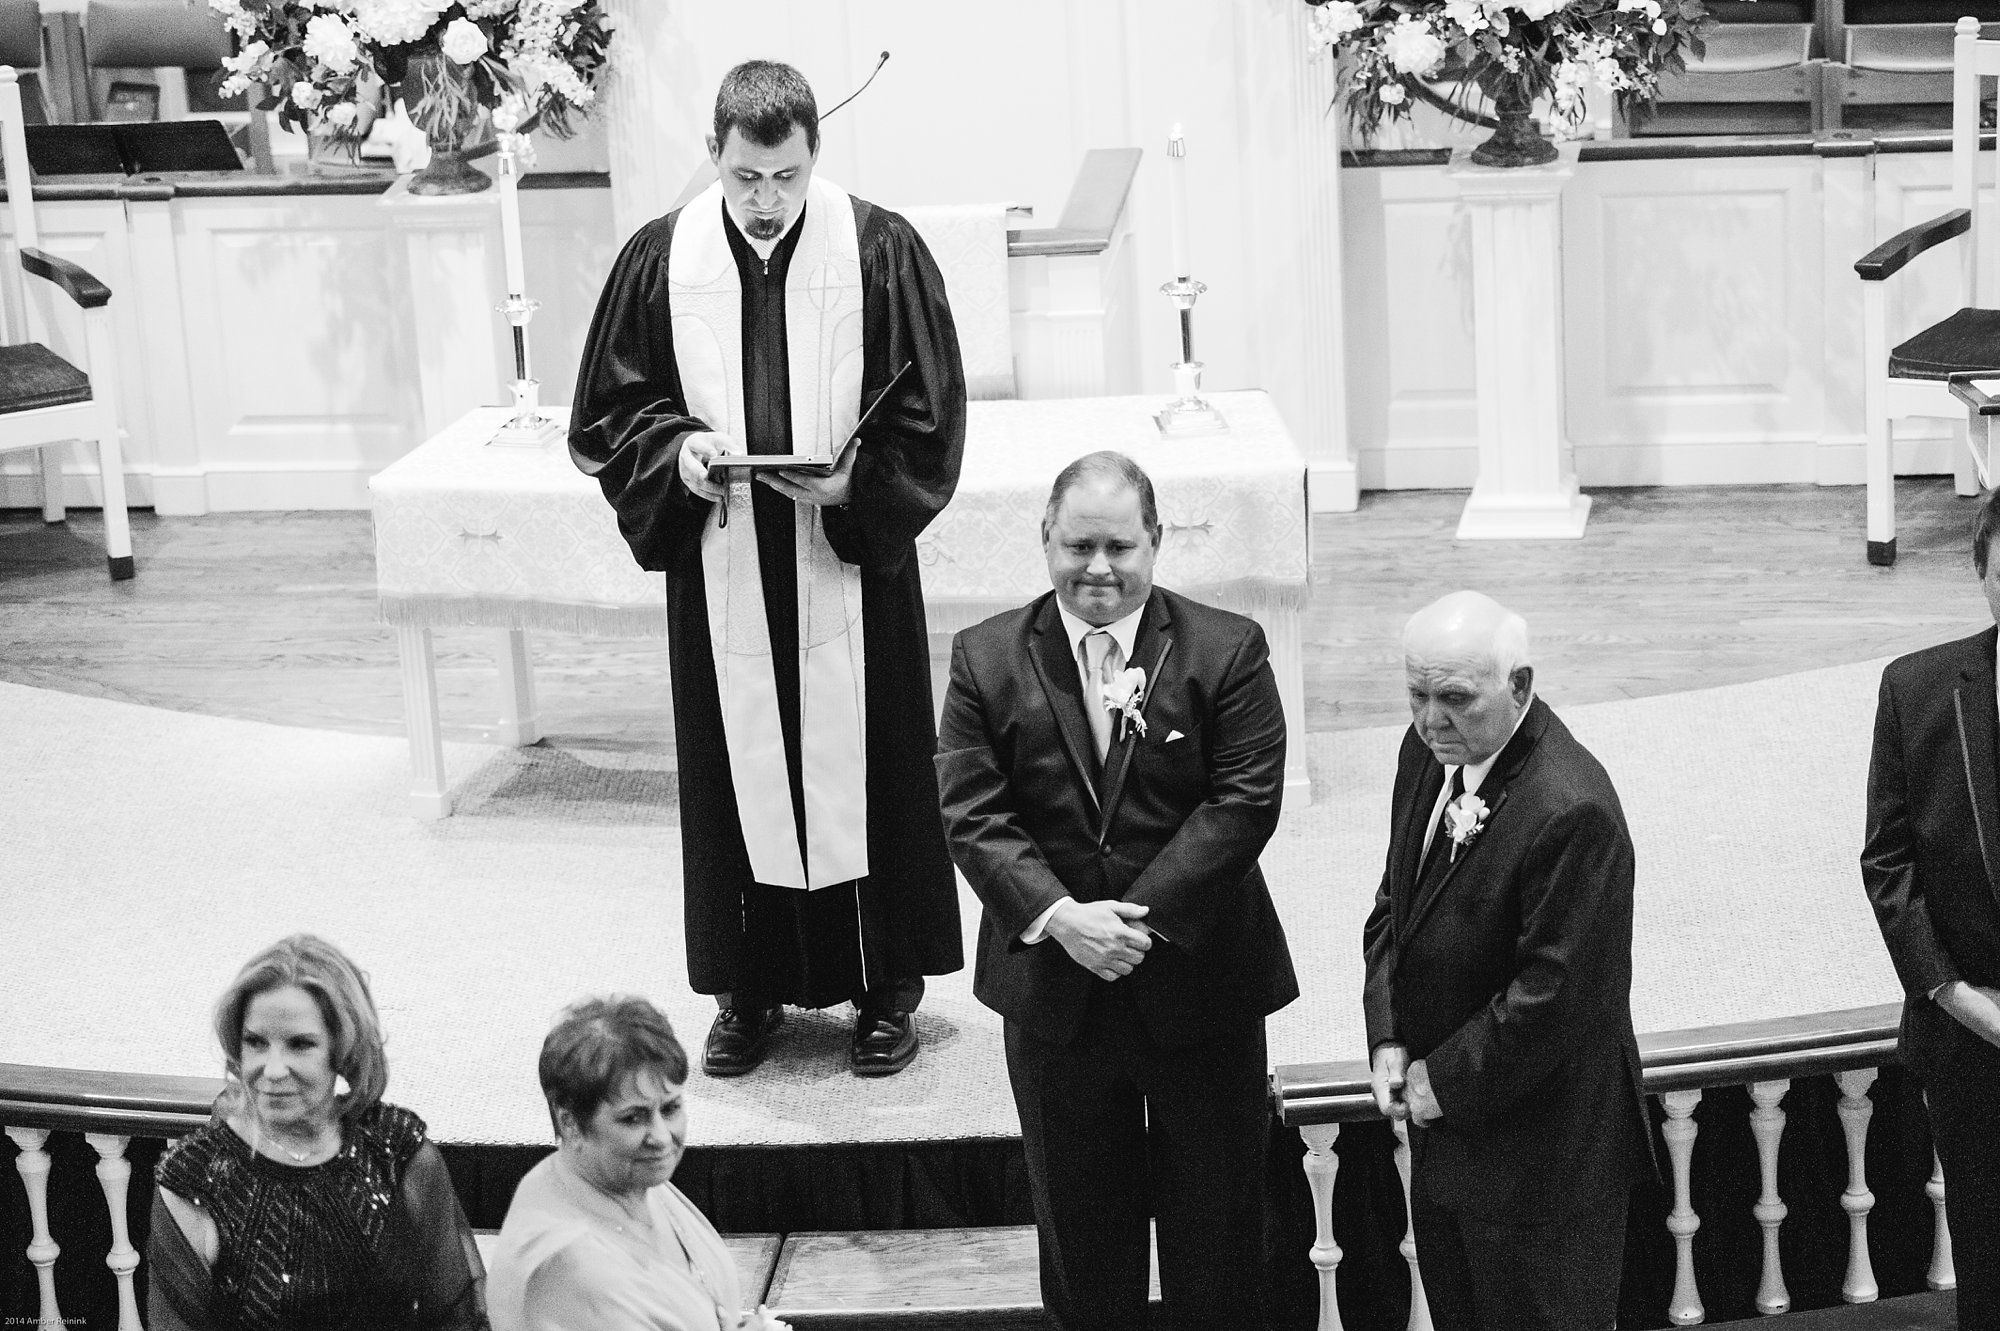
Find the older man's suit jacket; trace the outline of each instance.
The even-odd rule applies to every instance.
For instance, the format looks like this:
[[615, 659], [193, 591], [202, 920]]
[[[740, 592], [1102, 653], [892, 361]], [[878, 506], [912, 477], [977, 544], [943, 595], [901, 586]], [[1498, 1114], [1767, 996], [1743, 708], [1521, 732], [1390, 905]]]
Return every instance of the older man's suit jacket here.
[[1990, 628], [1976, 635], [1902, 657], [1887, 666], [1881, 681], [1868, 786], [1867, 837], [1861, 860], [1864, 884], [1906, 996], [1902, 1043], [1906, 1058], [1936, 1058], [1950, 1041], [1979, 1039], [1929, 999], [1930, 992], [1953, 979], [2000, 987], [2000, 794], [2000, 723], [1996, 722], [1995, 671], [1996, 629]]
[[1403, 741], [1392, 802], [1392, 835], [1384, 876], [1364, 932], [1369, 1048], [1393, 1039], [1425, 1062], [1444, 1117], [1411, 1133], [1415, 1183], [1433, 1203], [1482, 1218], [1528, 1224], [1556, 1220], [1655, 1171], [1630, 1008], [1634, 854], [1618, 798], [1606, 772], [1538, 698], [1477, 791], [1489, 810], [1479, 833], [1418, 890], [1425, 832], [1446, 773], [1412, 728]]
[[955, 642], [937, 760], [943, 816], [954, 857], [984, 905], [973, 985], [980, 1001], [1049, 1041], [1070, 1042], [1097, 981], [1053, 940], [1025, 946], [1018, 936], [1064, 894], [1085, 902], [1116, 898], [1149, 906], [1156, 945], [1131, 975], [1115, 982], [1133, 1003], [1148, 1035], [1163, 1047], [1186, 1046], [1277, 1010], [1299, 993], [1285, 938], [1257, 862], [1278, 821], [1285, 759], [1285, 721], [1262, 632], [1253, 621], [1154, 587], [1129, 662], [1147, 671], [1143, 737], [1132, 731], [1097, 762], [1074, 657], [1052, 593], [962, 632]]

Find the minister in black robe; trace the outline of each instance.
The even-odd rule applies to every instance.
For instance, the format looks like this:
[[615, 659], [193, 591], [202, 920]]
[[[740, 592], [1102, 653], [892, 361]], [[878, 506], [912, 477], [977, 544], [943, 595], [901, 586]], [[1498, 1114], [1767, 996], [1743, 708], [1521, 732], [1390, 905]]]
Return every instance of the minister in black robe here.
[[[785, 284], [808, 199], [765, 259], [745, 235], [732, 197], [711, 192], [638, 230], [619, 256], [602, 293], [582, 357], [568, 442], [576, 465], [599, 481], [639, 566], [665, 573], [683, 853], [686, 938], [690, 983], [722, 1007], [704, 1066], [725, 1075], [755, 1067], [780, 1003], [812, 1008], [856, 1002], [855, 1072], [894, 1071], [909, 1059], [886, 1054], [867, 1067], [862, 1054], [871, 1022], [900, 1019], [901, 1030], [873, 1031], [879, 1054], [900, 1041], [914, 1054], [913, 1010], [926, 977], [963, 966], [956, 883], [938, 817], [930, 658], [915, 539], [952, 496], [960, 469], [966, 416], [963, 370], [941, 276], [922, 241], [904, 217], [848, 195], [859, 247], [863, 319], [860, 403], [872, 404], [906, 362], [911, 368], [861, 429], [845, 505], [822, 508], [825, 539], [842, 563], [859, 567], [865, 676], [862, 705], [866, 768], [866, 877], [809, 891], [755, 881], [739, 815], [712, 649], [702, 541], [714, 504], [689, 487], [679, 456], [690, 438], [721, 427], [692, 415], [671, 335], [668, 268], [676, 231], [694, 208], [719, 208], [741, 287], [742, 442], [750, 453], [794, 453]], [[798, 583], [793, 501], [778, 486], [751, 484], [756, 544], [789, 784], [796, 828], [807, 827], [801, 772]], [[770, 124], [723, 123], [727, 83], [716, 114], [722, 145], [773, 136]], [[717, 1044], [732, 1019], [742, 1040]]]

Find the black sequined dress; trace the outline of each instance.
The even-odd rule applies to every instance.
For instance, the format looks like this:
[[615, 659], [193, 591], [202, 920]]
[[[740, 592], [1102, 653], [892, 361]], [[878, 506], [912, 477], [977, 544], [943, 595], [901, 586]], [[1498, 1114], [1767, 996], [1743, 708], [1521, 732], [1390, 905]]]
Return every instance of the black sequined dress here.
[[359, 1331], [363, 1328], [485, 1328], [481, 1262], [439, 1152], [427, 1141], [424, 1122], [407, 1110], [380, 1103], [345, 1123], [342, 1148], [332, 1159], [312, 1166], [290, 1166], [258, 1154], [221, 1120], [185, 1138], [162, 1158], [156, 1175], [160, 1185], [205, 1211], [216, 1223], [221, 1245], [212, 1269], [197, 1254], [161, 1200], [153, 1205], [147, 1326], [156, 1331]]

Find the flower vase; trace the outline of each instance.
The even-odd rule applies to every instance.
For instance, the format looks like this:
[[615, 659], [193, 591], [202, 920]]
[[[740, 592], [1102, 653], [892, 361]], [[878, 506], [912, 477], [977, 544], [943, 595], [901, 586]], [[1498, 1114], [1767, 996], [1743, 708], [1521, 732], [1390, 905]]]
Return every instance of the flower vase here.
[[423, 130], [431, 150], [430, 163], [411, 174], [409, 193], [424, 196], [471, 194], [491, 188], [494, 181], [468, 161], [464, 146], [477, 140], [484, 115], [463, 74], [436, 46], [427, 43], [410, 52], [400, 84], [401, 95], [411, 121]]
[[1532, 99], [1520, 84], [1511, 79], [1488, 91], [1499, 125], [1492, 136], [1475, 148], [1469, 156], [1472, 163], [1488, 167], [1509, 168], [1543, 165], [1556, 161], [1559, 155], [1556, 146], [1545, 137], [1531, 115]]
[[426, 196], [471, 194], [492, 188], [494, 180], [471, 163], [462, 149], [457, 145], [447, 146], [432, 137], [430, 161], [425, 166], [412, 173], [408, 187], [410, 194]]

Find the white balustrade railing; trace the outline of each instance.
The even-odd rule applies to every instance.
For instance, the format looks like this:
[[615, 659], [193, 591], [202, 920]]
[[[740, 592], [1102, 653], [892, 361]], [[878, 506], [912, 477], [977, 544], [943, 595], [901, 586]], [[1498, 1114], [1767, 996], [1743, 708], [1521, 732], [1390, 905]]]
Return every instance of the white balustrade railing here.
[[[1744, 1084], [1752, 1102], [1748, 1125], [1755, 1141], [1762, 1188], [1751, 1211], [1762, 1235], [1762, 1264], [1754, 1305], [1763, 1314], [1783, 1314], [1792, 1304], [1782, 1265], [1779, 1235], [1789, 1210], [1779, 1190], [1779, 1154], [1787, 1118], [1781, 1104], [1795, 1078], [1832, 1073], [1840, 1093], [1836, 1109], [1845, 1141], [1849, 1177], [1838, 1203], [1848, 1218], [1849, 1240], [1842, 1295], [1850, 1304], [1874, 1301], [1880, 1293], [1869, 1250], [1868, 1221], [1876, 1200], [1866, 1177], [1866, 1141], [1874, 1106], [1869, 1094], [1879, 1066], [1893, 1061], [1898, 1009], [1886, 1007], [1643, 1037], [1646, 1089], [1662, 1103], [1673, 1200], [1664, 1223], [1675, 1244], [1675, 1277], [1666, 1315], [1676, 1325], [1700, 1324], [1706, 1315], [1698, 1284], [1693, 1240], [1702, 1223], [1694, 1207], [1692, 1166], [1703, 1090]], [[130, 1076], [0, 1064], [0, 1128], [19, 1150], [15, 1163], [28, 1203], [32, 1234], [25, 1254], [37, 1277], [39, 1331], [59, 1331], [69, 1325], [58, 1305], [55, 1269], [63, 1250], [49, 1223], [50, 1132], [79, 1131], [98, 1157], [95, 1170], [110, 1218], [111, 1245], [103, 1260], [115, 1284], [119, 1331], [142, 1331], [134, 1279], [141, 1262], [126, 1221], [131, 1166], [125, 1156], [131, 1137], [178, 1137], [204, 1123], [222, 1083], [209, 1079]], [[1309, 1254], [1319, 1280], [1319, 1331], [1341, 1331], [1336, 1278], [1343, 1254], [1333, 1235], [1333, 1204], [1339, 1161], [1334, 1149], [1343, 1123], [1376, 1118], [1365, 1063], [1280, 1066], [1272, 1079], [1279, 1115], [1300, 1130], [1315, 1214], [1315, 1238]], [[1408, 1266], [1411, 1298], [1408, 1331], [1432, 1331], [1414, 1230], [1407, 1220], [1412, 1173], [1406, 1129], [1397, 1122], [1393, 1150], [1407, 1215], [1398, 1250]], [[1935, 1212], [1935, 1230], [1927, 1277], [1931, 1289], [1950, 1289], [1954, 1282], [1945, 1179], [1935, 1158], [1924, 1190]]]
[[1779, 1105], [1790, 1086], [1789, 1079], [1751, 1083], [1750, 1093], [1754, 1106], [1750, 1123], [1758, 1149], [1762, 1191], [1752, 1212], [1763, 1230], [1763, 1258], [1756, 1305], [1760, 1313], [1771, 1315], [1786, 1312], [1791, 1300], [1783, 1277], [1779, 1245], [1779, 1230], [1789, 1211], [1778, 1192], [1778, 1151], [1787, 1116]]
[[1703, 1095], [1700, 1089], [1666, 1092], [1660, 1098], [1667, 1117], [1661, 1129], [1669, 1154], [1674, 1200], [1666, 1224], [1676, 1243], [1676, 1276], [1668, 1310], [1669, 1320], [1677, 1325], [1696, 1325], [1706, 1318], [1694, 1271], [1693, 1239], [1701, 1224], [1692, 1206], [1691, 1172], [1693, 1145], [1699, 1129], [1692, 1116]]
[[1846, 1141], [1849, 1164], [1849, 1182], [1841, 1197], [1841, 1206], [1850, 1218], [1849, 1260], [1842, 1288], [1843, 1296], [1850, 1303], [1873, 1302], [1879, 1295], [1867, 1246], [1867, 1218], [1876, 1201], [1866, 1182], [1865, 1149], [1867, 1130], [1875, 1108], [1866, 1091], [1878, 1076], [1875, 1068], [1869, 1067], [1838, 1072], [1835, 1080], [1842, 1094], [1837, 1107]]
[[[1778, 1164], [1787, 1116], [1781, 1103], [1798, 1077], [1832, 1074], [1840, 1094], [1836, 1109], [1845, 1142], [1848, 1174], [1838, 1205], [1848, 1218], [1848, 1251], [1841, 1293], [1848, 1303], [1874, 1302], [1880, 1294], [1869, 1249], [1868, 1219], [1877, 1201], [1866, 1176], [1866, 1138], [1875, 1106], [1868, 1093], [1880, 1066], [1894, 1062], [1899, 1007], [1885, 1006], [1641, 1037], [1646, 1089], [1660, 1100], [1672, 1198], [1664, 1224], [1675, 1245], [1675, 1274], [1665, 1316], [1675, 1325], [1699, 1325], [1707, 1316], [1698, 1281], [1694, 1238], [1701, 1226], [1693, 1195], [1693, 1159], [1699, 1128], [1695, 1115], [1705, 1089], [1745, 1085], [1752, 1103], [1748, 1123], [1756, 1148], [1761, 1187], [1752, 1211], [1763, 1241], [1755, 1308], [1773, 1316], [1792, 1309], [1778, 1240], [1789, 1209], [1780, 1192]], [[1297, 1127], [1309, 1146], [1305, 1167], [1312, 1184], [1318, 1237], [1310, 1253], [1320, 1276], [1320, 1331], [1338, 1331], [1337, 1270], [1342, 1254], [1332, 1237], [1334, 1147], [1342, 1123], [1376, 1119], [1365, 1062], [1279, 1066], [1272, 1081], [1279, 1115]], [[1408, 1331], [1431, 1331], [1414, 1232], [1408, 1223], [1410, 1166], [1406, 1127], [1395, 1123], [1394, 1161], [1402, 1182], [1406, 1222], [1398, 1249], [1409, 1264], [1411, 1300]], [[1951, 1289], [1954, 1281], [1943, 1172], [1935, 1157], [1925, 1192], [1935, 1211], [1935, 1231], [1926, 1282], [1931, 1289]]]
[[58, 1302], [55, 1269], [63, 1250], [51, 1229], [48, 1199], [52, 1162], [48, 1139], [57, 1129], [79, 1132], [98, 1158], [94, 1169], [108, 1212], [111, 1245], [103, 1260], [116, 1287], [117, 1331], [143, 1331], [134, 1278], [142, 1261], [132, 1239], [127, 1217], [131, 1165], [125, 1156], [132, 1137], [178, 1137], [204, 1124], [223, 1083], [206, 1078], [125, 1076], [106, 1073], [0, 1064], [0, 1128], [19, 1150], [15, 1162], [27, 1198], [32, 1232], [26, 1252], [38, 1284], [37, 1331], [66, 1331], [83, 1320], [65, 1316]]

